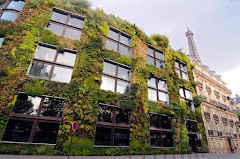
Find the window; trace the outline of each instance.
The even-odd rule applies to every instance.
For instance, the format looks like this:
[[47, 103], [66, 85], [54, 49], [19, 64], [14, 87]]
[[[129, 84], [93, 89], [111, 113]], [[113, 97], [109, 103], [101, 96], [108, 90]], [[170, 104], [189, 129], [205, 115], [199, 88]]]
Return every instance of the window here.
[[189, 120], [187, 120], [186, 125], [189, 132], [198, 132], [197, 122]]
[[167, 84], [165, 80], [161, 80], [156, 78], [152, 78], [148, 79], [148, 99], [151, 101], [157, 101], [164, 102], [168, 103], [168, 91]]
[[98, 120], [96, 124], [96, 129], [94, 145], [99, 146], [129, 146], [129, 139], [130, 125], [129, 118], [130, 114], [130, 110], [124, 109], [117, 107], [103, 104], [99, 104], [98, 116]]
[[201, 135], [198, 130], [197, 121], [193, 121], [193, 120], [186, 119], [186, 126], [188, 130], [189, 142], [189, 146], [193, 147], [197, 146], [195, 147], [201, 147], [201, 139], [202, 139]]
[[157, 67], [163, 69], [165, 68], [164, 59], [164, 55], [162, 51], [157, 49], [152, 46], [148, 45], [147, 52], [147, 64], [156, 66]]
[[189, 81], [188, 72], [187, 71], [187, 67], [186, 63], [184, 63], [180, 61], [175, 61], [175, 65], [176, 71], [180, 78], [182, 78], [188, 81]]
[[76, 51], [67, 49], [65, 49], [61, 52], [57, 51], [56, 46], [46, 44], [42, 43], [39, 43], [39, 46], [38, 46], [34, 55], [28, 71], [28, 76], [42, 79], [51, 80], [59, 82], [68, 83], [70, 82], [76, 57]]
[[191, 90], [181, 87], [180, 88], [180, 94], [181, 98], [187, 99], [188, 100], [192, 100], [192, 95]]
[[104, 63], [104, 67], [103, 71], [102, 80], [101, 89], [105, 90], [109, 90], [115, 92], [120, 93], [122, 94], [126, 92], [128, 87], [129, 87], [130, 83], [131, 76], [130, 71], [130, 67], [111, 61], [107, 61], [105, 62]]
[[51, 18], [49, 23], [47, 24], [46, 28], [56, 34], [62, 35], [69, 38], [74, 39], [80, 40], [83, 27], [84, 17], [81, 16], [73, 13], [55, 8], [53, 8], [53, 10], [51, 14]]
[[7, 0], [0, 13], [0, 19], [2, 20], [15, 21], [19, 13], [22, 9], [25, 3], [25, 1], [21, 0]]
[[19, 93], [9, 120], [2, 138], [2, 141], [7, 142], [20, 142], [37, 143], [56, 144], [56, 141], [60, 123], [62, 119], [62, 115], [65, 104], [64, 99], [59, 98], [55, 98], [47, 96], [31, 96], [24, 93]]
[[2, 44], [4, 40], [4, 37], [0, 37], [0, 49], [2, 46]]
[[171, 119], [169, 116], [156, 114], [150, 114], [150, 128], [151, 146], [154, 147], [173, 147], [172, 131], [171, 128]]
[[105, 44], [107, 49], [112, 50], [113, 50], [122, 54], [126, 56], [131, 57], [131, 36], [127, 34], [112, 27], [111, 26], [108, 35], [106, 39], [106, 44]]

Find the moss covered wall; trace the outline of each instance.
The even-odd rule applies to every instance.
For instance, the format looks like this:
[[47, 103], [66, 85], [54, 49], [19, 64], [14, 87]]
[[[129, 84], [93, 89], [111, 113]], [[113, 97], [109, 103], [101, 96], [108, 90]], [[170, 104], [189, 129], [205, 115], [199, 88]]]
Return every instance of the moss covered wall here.
[[[157, 34], [149, 37], [140, 29], [135, 25], [112, 15], [108, 15], [102, 9], [90, 10], [87, 0], [78, 2], [65, 0], [60, 1], [52, 0], [27, 0], [25, 5], [18, 18], [14, 23], [4, 21], [0, 21], [0, 33], [5, 35], [4, 44], [0, 51], [0, 137], [1, 137], [13, 105], [14, 98], [19, 91], [37, 95], [47, 95], [60, 97], [64, 97], [67, 103], [64, 111], [63, 122], [60, 128], [56, 146], [32, 145], [8, 144], [0, 144], [0, 153], [23, 154], [46, 154], [51, 155], [55, 154], [59, 155], [66, 154], [69, 146], [69, 136], [71, 133], [71, 124], [74, 119], [78, 122], [79, 127], [74, 136], [72, 151], [72, 155], [112, 155], [135, 154], [176, 153], [185, 153], [189, 151], [187, 147], [188, 143], [187, 130], [184, 124], [184, 117], [199, 121], [198, 127], [203, 137], [202, 143], [203, 147], [201, 151], [207, 151], [206, 138], [200, 108], [193, 112], [188, 109], [185, 102], [180, 100], [179, 89], [179, 84], [192, 90], [193, 96], [196, 96], [196, 84], [193, 79], [192, 71], [193, 67], [186, 55], [176, 51], [170, 47], [167, 37]], [[61, 48], [70, 48], [78, 51], [72, 78], [70, 85], [51, 81], [37, 79], [28, 77], [26, 73], [36, 48], [38, 42], [42, 42], [56, 45]], [[130, 143], [130, 148], [103, 148], [93, 147], [93, 141], [98, 108], [98, 103], [104, 103], [132, 109], [130, 120], [131, 124]], [[81, 40], [74, 40], [53, 34], [52, 32], [44, 29], [50, 18], [51, 10], [53, 6], [63, 9], [85, 16], [84, 29], [82, 33]], [[126, 65], [131, 66], [131, 90], [123, 95], [109, 91], [100, 90], [103, 62], [105, 58], [113, 60]], [[149, 118], [149, 112], [169, 114], [173, 118], [172, 122], [174, 138], [174, 148], [170, 149], [165, 148], [151, 149], [150, 145]], [[104, 45], [104, 42], [109, 30], [110, 25], [129, 34], [132, 36], [132, 58], [127, 57], [116, 52], [107, 50]], [[169, 93], [169, 104], [165, 104], [148, 101], [147, 88], [147, 79], [151, 76], [166, 79]], [[154, 66], [146, 65], [146, 51], [147, 47], [146, 43], [150, 44], [164, 51], [166, 70], [159, 69]], [[175, 70], [175, 60], [178, 59], [186, 63], [189, 75], [189, 82], [179, 78]]]

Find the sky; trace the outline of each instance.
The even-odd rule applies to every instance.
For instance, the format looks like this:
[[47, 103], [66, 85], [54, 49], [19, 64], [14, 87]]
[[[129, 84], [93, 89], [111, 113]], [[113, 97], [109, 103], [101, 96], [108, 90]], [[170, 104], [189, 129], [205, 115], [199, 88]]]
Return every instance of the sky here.
[[145, 31], [148, 36], [155, 33], [166, 35], [169, 39], [171, 47], [176, 50], [183, 48], [187, 55], [189, 54], [188, 43], [185, 34], [187, 27], [194, 32], [194, 39], [203, 64], [208, 65], [210, 69], [217, 72], [227, 84], [232, 91], [233, 95], [240, 94], [240, 83], [239, 85], [240, 77], [240, 0], [90, 0], [92, 3], [92, 8], [95, 9], [96, 7], [104, 9], [105, 12], [109, 14], [111, 13], [136, 25]]

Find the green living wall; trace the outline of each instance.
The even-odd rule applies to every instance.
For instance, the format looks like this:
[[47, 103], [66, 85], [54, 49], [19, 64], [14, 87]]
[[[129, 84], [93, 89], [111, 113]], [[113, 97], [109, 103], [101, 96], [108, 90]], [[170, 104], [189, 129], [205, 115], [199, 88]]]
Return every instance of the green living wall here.
[[[58, 138], [56, 146], [38, 145], [7, 144], [3, 143], [0, 144], [0, 153], [11, 154], [67, 155], [68, 148], [70, 143], [69, 138], [71, 134], [71, 124], [75, 119], [80, 125], [73, 138], [72, 155], [109, 155], [142, 154], [177, 153], [185, 153], [189, 152], [188, 145], [188, 132], [185, 125], [185, 118], [198, 121], [198, 128], [203, 137], [201, 151], [206, 152], [207, 148], [206, 137], [199, 105], [199, 98], [196, 93], [196, 84], [193, 79], [192, 69], [194, 68], [185, 54], [174, 50], [169, 46], [169, 42], [166, 36], [155, 34], [149, 37], [140, 29], [136, 26], [111, 14], [109, 15], [100, 9], [92, 10], [88, 1], [84, 0], [27, 0], [25, 5], [18, 17], [16, 22], [0, 21], [0, 34], [5, 36], [4, 42], [0, 52], [0, 136], [1, 138], [16, 99], [17, 92], [25, 92], [31, 95], [46, 95], [65, 98], [66, 100], [62, 124], [58, 133]], [[77, 56], [70, 84], [66, 84], [57, 82], [37, 79], [28, 77], [26, 73], [36, 48], [38, 42], [42, 42], [50, 44], [57, 45], [59, 49], [66, 48], [77, 50]], [[94, 147], [93, 142], [95, 131], [95, 126], [97, 119], [98, 103], [105, 103], [131, 109], [130, 124], [131, 122], [130, 135], [130, 147], [126, 148], [112, 147], [113, 148]], [[53, 34], [51, 31], [44, 29], [45, 25], [49, 22], [52, 6], [64, 9], [85, 16], [85, 18], [81, 40], [74, 40]], [[120, 94], [109, 91], [100, 90], [103, 63], [105, 58], [124, 64], [131, 67], [131, 89], [124, 94]], [[149, 117], [150, 112], [172, 115], [172, 120], [174, 148], [157, 148], [152, 149], [150, 146]], [[131, 58], [125, 56], [111, 50], [106, 50], [104, 42], [109, 30], [109, 26], [112, 26], [131, 35], [132, 37], [132, 54]], [[148, 101], [147, 88], [147, 80], [150, 76], [168, 80], [167, 81], [169, 96], [169, 104], [159, 103]], [[147, 47], [146, 43], [150, 44], [159, 49], [163, 50], [165, 55], [165, 70], [159, 69], [154, 66], [146, 65], [146, 51]], [[194, 112], [188, 110], [186, 102], [180, 100], [179, 89], [179, 85], [191, 89], [193, 94], [196, 111]], [[175, 70], [175, 60], [186, 62], [189, 75], [189, 81], [179, 78]]]

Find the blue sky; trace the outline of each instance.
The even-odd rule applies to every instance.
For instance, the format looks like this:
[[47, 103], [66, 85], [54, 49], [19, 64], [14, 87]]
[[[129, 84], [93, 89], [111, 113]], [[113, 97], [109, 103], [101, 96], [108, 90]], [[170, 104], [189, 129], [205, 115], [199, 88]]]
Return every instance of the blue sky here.
[[185, 36], [187, 25], [194, 34], [194, 39], [203, 64], [207, 65], [218, 74], [222, 75], [222, 79], [228, 84], [228, 86], [232, 91], [234, 96], [236, 93], [240, 94], [240, 86], [238, 78], [240, 79], [240, 0], [91, 0], [93, 9], [97, 7], [104, 9], [108, 13], [112, 13], [121, 18], [125, 19], [141, 28], [149, 35], [156, 33], [164, 34], [169, 38], [171, 47], [176, 50], [183, 47], [185, 52], [188, 54], [189, 50], [188, 49], [187, 39]]

